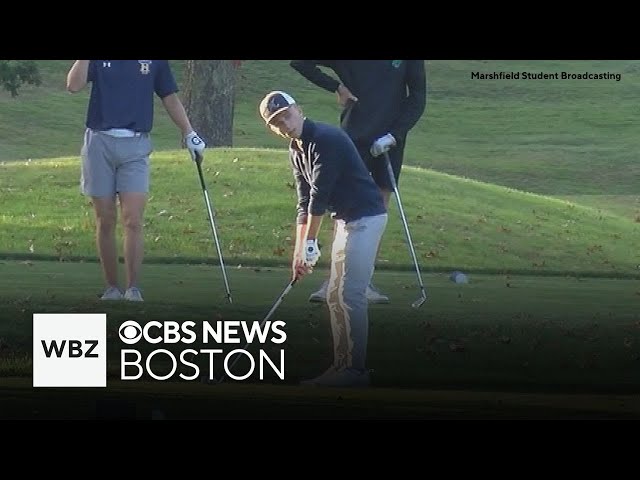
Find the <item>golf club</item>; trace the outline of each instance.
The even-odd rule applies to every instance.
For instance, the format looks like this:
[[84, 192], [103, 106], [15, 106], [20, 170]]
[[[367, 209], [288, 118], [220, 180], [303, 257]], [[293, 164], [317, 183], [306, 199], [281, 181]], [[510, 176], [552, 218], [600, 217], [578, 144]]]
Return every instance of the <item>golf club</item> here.
[[414, 264], [421, 292], [421, 297], [412, 303], [412, 308], [419, 308], [427, 299], [426, 291], [422, 280], [418, 263], [403, 208], [401, 199], [388, 153], [386, 150], [384, 154], [387, 169], [394, 192], [404, 229], [407, 241]]
[[201, 165], [203, 158], [202, 154], [197, 151], [195, 161], [197, 168], [201, 185], [203, 192], [208, 213], [209, 220], [213, 234], [219, 260], [222, 271], [225, 286], [226, 294], [229, 303], [232, 303], [232, 299], [222, 254], [214, 218], [207, 189], [205, 183]]
[[[277, 299], [263, 320], [261, 321], [260, 326], [261, 328], [268, 321], [279, 306], [282, 302], [284, 298], [289, 292], [295, 284], [299, 278], [295, 278], [289, 283]], [[222, 383], [225, 378], [225, 373], [223, 373], [221, 377], [217, 381], [216, 379], [210, 380], [206, 379], [206, 383], [214, 384], [218, 384]], [[239, 359], [241, 355], [236, 355], [236, 357], [227, 368], [228, 372], [232, 369]], [[248, 342], [243, 349], [247, 350], [249, 346]]]
[[[388, 154], [385, 150], [384, 154], [387, 168], [390, 178], [402, 220], [407, 240], [415, 267], [421, 292], [421, 297], [412, 303], [412, 308], [419, 308], [427, 300], [427, 296], [425, 288], [423, 284], [416, 256], [402, 205], [400, 196], [395, 178]], [[352, 99], [348, 99], [345, 104], [344, 113], [341, 123], [342, 128], [344, 129], [354, 108], [356, 102]]]

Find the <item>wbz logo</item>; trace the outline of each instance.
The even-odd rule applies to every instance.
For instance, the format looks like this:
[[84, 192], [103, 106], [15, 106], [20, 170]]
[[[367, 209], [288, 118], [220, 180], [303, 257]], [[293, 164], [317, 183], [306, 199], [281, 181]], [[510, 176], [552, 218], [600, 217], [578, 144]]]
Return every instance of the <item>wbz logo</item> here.
[[[73, 358], [83, 357], [90, 358], [99, 358], [98, 354], [92, 352], [98, 344], [98, 340], [87, 340], [83, 342], [79, 340], [62, 340], [59, 344], [56, 340], [52, 340], [48, 346], [45, 339], [41, 341], [46, 357], [50, 358], [53, 354], [59, 358], [63, 357], [65, 353], [65, 346], [68, 345], [68, 357]], [[83, 343], [89, 346], [88, 350], [83, 352]]]
[[106, 314], [72, 314], [33, 314], [33, 387], [106, 387]]

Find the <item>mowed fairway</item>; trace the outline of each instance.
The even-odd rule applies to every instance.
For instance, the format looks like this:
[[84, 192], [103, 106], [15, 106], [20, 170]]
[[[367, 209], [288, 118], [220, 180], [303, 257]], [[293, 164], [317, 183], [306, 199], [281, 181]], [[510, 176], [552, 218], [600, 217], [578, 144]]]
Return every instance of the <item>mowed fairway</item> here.
[[[0, 265], [2, 298], [0, 369], [4, 416], [106, 416], [112, 407], [143, 417], [157, 407], [173, 418], [214, 418], [241, 416], [245, 406], [252, 417], [326, 418], [331, 417], [395, 418], [438, 417], [611, 417], [637, 415], [635, 395], [640, 391], [640, 316], [637, 311], [639, 288], [636, 280], [472, 275], [470, 284], [456, 286], [443, 274], [423, 275], [431, 298], [419, 311], [409, 305], [420, 294], [411, 272], [378, 272], [378, 284], [393, 297], [392, 305], [372, 305], [369, 356], [373, 388], [361, 391], [307, 390], [296, 385], [300, 379], [317, 374], [327, 367], [332, 352], [326, 307], [305, 302], [316, 283], [306, 280], [294, 288], [271, 319], [286, 321], [285, 380], [281, 382], [272, 375], [261, 381], [256, 373], [246, 381], [210, 386], [194, 382], [119, 382], [119, 350], [125, 347], [117, 337], [117, 329], [124, 320], [149, 321], [262, 320], [288, 281], [286, 269], [256, 268], [233, 268], [228, 271], [235, 303], [226, 305], [219, 267], [208, 265], [146, 265], [145, 304], [98, 302], [99, 276], [96, 263], [24, 262], [3, 261]], [[109, 389], [32, 389], [30, 356], [33, 312], [107, 312]], [[249, 368], [240, 361], [236, 368]]]

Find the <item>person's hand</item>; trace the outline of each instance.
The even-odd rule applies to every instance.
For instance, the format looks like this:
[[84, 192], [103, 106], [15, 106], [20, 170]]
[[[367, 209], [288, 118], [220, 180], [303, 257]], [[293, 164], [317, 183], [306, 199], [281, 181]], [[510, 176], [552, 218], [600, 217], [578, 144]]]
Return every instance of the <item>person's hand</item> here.
[[336, 91], [338, 98], [338, 103], [343, 107], [345, 107], [349, 101], [357, 102], [358, 98], [354, 95], [351, 92], [347, 87], [342, 84], [341, 83]]
[[206, 146], [205, 142], [201, 139], [195, 131], [193, 131], [186, 135], [185, 140], [185, 144], [191, 155], [193, 161], [197, 161], [196, 160], [198, 156], [202, 158], [204, 150]]
[[305, 264], [311, 267], [315, 266], [317, 262], [321, 255], [321, 253], [318, 246], [317, 239], [309, 239], [306, 241], [305, 252]]
[[392, 147], [396, 145], [396, 141], [392, 134], [388, 133], [374, 141], [370, 149], [372, 156], [376, 157], [388, 151]]
[[307, 265], [305, 261], [304, 255], [295, 255], [292, 264], [292, 280], [299, 280], [309, 273], [312, 273], [313, 270], [312, 267]]

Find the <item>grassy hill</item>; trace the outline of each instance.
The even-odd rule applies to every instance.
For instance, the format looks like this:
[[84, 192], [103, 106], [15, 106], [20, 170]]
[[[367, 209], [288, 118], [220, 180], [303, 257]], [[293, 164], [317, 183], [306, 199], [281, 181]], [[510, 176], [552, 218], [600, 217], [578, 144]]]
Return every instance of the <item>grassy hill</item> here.
[[[637, 179], [640, 172], [635, 156], [640, 146], [640, 139], [636, 133], [635, 105], [640, 97], [640, 61], [488, 61], [427, 61], [428, 81], [428, 103], [426, 113], [411, 133], [407, 149], [407, 163], [523, 190], [551, 195], [640, 195]], [[0, 93], [0, 160], [78, 155], [89, 89], [72, 96], [65, 92], [64, 81], [72, 60], [39, 61], [44, 81], [41, 87], [24, 87], [16, 100], [6, 93]], [[335, 96], [312, 85], [290, 68], [286, 60], [251, 60], [243, 63], [239, 76], [234, 133], [235, 147], [282, 147], [282, 141], [267, 132], [257, 115], [257, 104], [266, 91], [278, 88], [288, 90], [304, 105], [308, 114], [320, 120], [335, 122], [339, 113]], [[480, 80], [470, 78], [473, 71], [604, 73], [620, 73], [622, 80]], [[160, 106], [153, 133], [157, 150], [178, 148], [176, 131]], [[179, 80], [183, 61], [173, 60]], [[31, 139], [25, 146], [24, 137]]]
[[[406, 155], [407, 168], [403, 177], [403, 199], [420, 261], [427, 268], [465, 267], [492, 270], [508, 269], [555, 272], [637, 273], [640, 208], [639, 168], [634, 158], [640, 147], [633, 110], [640, 94], [640, 61], [452, 61], [427, 61], [429, 91], [427, 112], [411, 132]], [[0, 92], [0, 160], [2, 164], [0, 199], [12, 209], [3, 211], [2, 228], [6, 233], [0, 251], [28, 255], [43, 254], [63, 258], [93, 254], [89, 232], [93, 227], [88, 205], [77, 195], [78, 157], [89, 90], [73, 96], [64, 91], [65, 75], [73, 60], [39, 61], [44, 82], [40, 87], [25, 86], [17, 99]], [[217, 209], [225, 252], [230, 258], [281, 263], [291, 231], [293, 192], [289, 189], [282, 140], [267, 132], [257, 114], [257, 103], [266, 91], [278, 88], [292, 92], [311, 117], [335, 123], [339, 111], [334, 95], [313, 86], [289, 67], [288, 61], [249, 60], [240, 67], [233, 141], [239, 150], [211, 149], [206, 160], [213, 201]], [[154, 129], [153, 190], [148, 212], [147, 248], [150, 256], [179, 257], [210, 255], [211, 241], [200, 189], [186, 153], [174, 150], [180, 142], [175, 128], [158, 102]], [[621, 80], [482, 80], [470, 78], [473, 71], [608, 73], [621, 74]], [[395, 209], [383, 247], [382, 265], [411, 266]], [[33, 204], [53, 206], [45, 218], [31, 218]], [[173, 61], [177, 76], [180, 81], [183, 61]], [[27, 168], [26, 159], [35, 159], [41, 168]], [[86, 232], [86, 242], [75, 233], [78, 228]], [[180, 234], [198, 238], [195, 242], [182, 239]], [[265, 241], [264, 232], [271, 232], [270, 241]]]
[[[419, 261], [425, 270], [463, 269], [488, 272], [516, 272], [618, 276], [637, 275], [640, 262], [640, 224], [618, 215], [560, 200], [420, 168], [407, 166], [404, 179], [402, 198]], [[205, 174], [224, 254], [230, 264], [288, 265], [294, 235], [295, 197], [286, 154], [282, 149], [215, 149], [205, 160]], [[15, 258], [94, 258], [94, 216], [88, 200], [79, 194], [77, 177], [78, 167], [75, 157], [63, 157], [29, 162], [7, 162], [0, 165], [0, 203], [12, 207], [0, 214], [1, 230], [0, 251]], [[182, 151], [156, 152], [152, 166], [152, 193], [146, 213], [145, 237], [147, 260], [158, 259], [165, 261], [217, 259], [196, 169]], [[394, 207], [383, 243], [379, 267], [412, 268], [399, 216]], [[327, 219], [319, 238], [326, 251], [320, 263], [328, 265], [331, 224]]]

